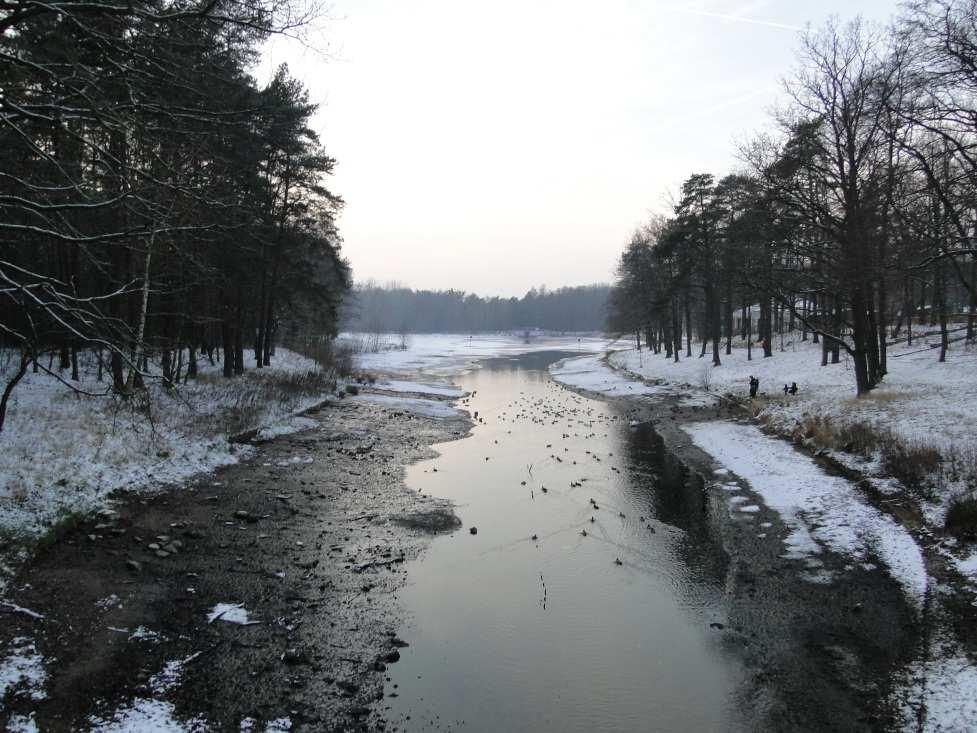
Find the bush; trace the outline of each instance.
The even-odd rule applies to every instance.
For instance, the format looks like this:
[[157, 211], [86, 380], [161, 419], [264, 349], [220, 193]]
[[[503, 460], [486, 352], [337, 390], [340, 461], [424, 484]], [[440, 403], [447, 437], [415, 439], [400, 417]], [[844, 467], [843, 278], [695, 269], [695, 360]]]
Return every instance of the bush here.
[[912, 444], [891, 437], [882, 443], [881, 452], [883, 467], [886, 473], [897, 479], [909, 490], [922, 498], [934, 499], [935, 482], [940, 480], [943, 459], [941, 453], [935, 448], [918, 443]]
[[948, 509], [945, 521], [945, 530], [958, 538], [972, 540], [977, 539], [977, 495], [972, 495], [965, 497], [961, 497], [953, 500]]
[[873, 424], [863, 421], [844, 423], [836, 428], [827, 418], [820, 416], [807, 416], [799, 428], [803, 437], [811, 440], [820, 447], [852, 453], [868, 458], [874, 455], [884, 441], [890, 439], [889, 433], [876, 428]]
[[836, 447], [847, 452], [858, 454], [865, 457], [871, 457], [883, 443], [892, 440], [891, 436], [881, 431], [870, 423], [863, 421], [858, 421], [844, 424], [838, 431], [835, 439]]
[[354, 384], [346, 384], [345, 389], [346, 393], [354, 396], [359, 394], [359, 387]]

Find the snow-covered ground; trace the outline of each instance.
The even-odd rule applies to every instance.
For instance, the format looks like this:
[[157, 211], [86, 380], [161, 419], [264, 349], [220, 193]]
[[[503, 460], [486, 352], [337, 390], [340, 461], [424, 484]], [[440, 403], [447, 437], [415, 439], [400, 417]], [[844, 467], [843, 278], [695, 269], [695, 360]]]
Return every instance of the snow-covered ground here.
[[[722, 466], [749, 482], [750, 487], [778, 514], [792, 531], [784, 541], [786, 548], [785, 556], [794, 559], [815, 559], [825, 547], [862, 563], [871, 555], [882, 561], [917, 608], [922, 606], [928, 583], [924, 560], [919, 547], [907, 530], [860, 498], [848, 480], [826, 474], [808, 457], [798, 452], [788, 442], [767, 436], [754, 425], [718, 421], [697, 423], [686, 428], [694, 443], [715, 458]], [[734, 505], [738, 499], [731, 491], [730, 500]]]
[[[649, 380], [660, 380], [718, 394], [731, 392], [745, 398], [749, 391], [749, 376], [757, 376], [760, 381], [760, 396], [770, 398], [763, 412], [775, 426], [788, 429], [805, 415], [816, 415], [838, 423], [863, 420], [886, 427], [908, 440], [928, 443], [940, 448], [972, 449], [977, 447], [977, 379], [977, 350], [965, 350], [959, 343], [952, 347], [944, 364], [938, 363], [938, 350], [926, 348], [926, 341], [914, 340], [912, 348], [903, 344], [889, 348], [887, 374], [882, 385], [865, 398], [856, 399], [855, 382], [851, 360], [843, 352], [840, 363], [820, 367], [820, 346], [795, 339], [787, 343], [783, 352], [776, 348], [772, 357], [763, 359], [762, 352], [754, 346], [752, 361], [748, 361], [746, 347], [735, 346], [731, 355], [721, 354], [722, 365], [713, 368], [709, 354], [699, 360], [697, 347], [693, 357], [676, 363], [662, 355], [632, 349], [616, 352], [610, 356], [610, 363]], [[797, 395], [784, 397], [783, 386], [796, 381], [799, 390]]]
[[[306, 428], [310, 423], [289, 416], [323, 400], [327, 381], [310, 358], [279, 348], [270, 367], [261, 370], [249, 369], [244, 376], [228, 380], [219, 375], [220, 367], [201, 362], [199, 379], [183, 384], [168, 394], [157, 381], [150, 384], [148, 410], [109, 396], [80, 396], [47, 374], [28, 373], [12, 394], [3, 431], [0, 435], [0, 531], [37, 535], [64, 514], [102, 509], [108, 493], [121, 489], [154, 487], [181, 482], [189, 477], [240, 460], [250, 449], [228, 444], [227, 435], [266, 425], [266, 438]], [[90, 393], [105, 393], [107, 382], [97, 382], [97, 367], [85, 358], [77, 387]], [[14, 367], [8, 361], [6, 373]]]

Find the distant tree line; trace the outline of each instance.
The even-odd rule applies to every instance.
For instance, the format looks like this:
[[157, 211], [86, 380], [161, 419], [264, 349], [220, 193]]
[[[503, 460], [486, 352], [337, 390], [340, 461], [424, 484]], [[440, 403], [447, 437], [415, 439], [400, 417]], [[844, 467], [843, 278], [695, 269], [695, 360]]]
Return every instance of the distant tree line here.
[[670, 217], [656, 217], [635, 233], [622, 255], [612, 295], [610, 323], [614, 330], [633, 333], [652, 350], [676, 361], [691, 354], [694, 334], [717, 367], [735, 339], [745, 339], [751, 357], [754, 339], [765, 358], [772, 355], [775, 332], [796, 329], [822, 346], [821, 362], [838, 361], [842, 350], [851, 357], [858, 394], [865, 394], [879, 384], [888, 370], [887, 347], [903, 336], [912, 344], [914, 323], [924, 320], [941, 335], [940, 362], [954, 341], [974, 342], [977, 306], [977, 0], [929, 0], [909, 3], [893, 28], [883, 31], [858, 20], [845, 24], [835, 21], [802, 36], [797, 68], [786, 81], [789, 104], [775, 115], [776, 133], [759, 135], [741, 148], [744, 170], [716, 181], [709, 173], [689, 176]]
[[372, 333], [472, 333], [507, 331], [538, 328], [542, 330], [564, 332], [590, 332], [602, 330], [606, 322], [609, 285], [599, 284], [549, 290], [544, 286], [532, 289], [521, 298], [482, 297], [456, 290], [435, 291], [415, 290], [397, 284], [379, 285], [368, 281], [353, 288], [343, 323], [344, 330]]
[[78, 351], [91, 348], [104, 365], [110, 392], [128, 395], [152, 372], [167, 382], [196, 376], [197, 359], [223, 357], [223, 373], [229, 377], [243, 372], [249, 359], [258, 367], [268, 364], [273, 343], [284, 327], [335, 334], [339, 303], [349, 284], [349, 269], [341, 255], [335, 217], [342, 203], [323, 183], [335, 166], [308, 125], [315, 108], [301, 84], [283, 67], [262, 87], [248, 73], [268, 35], [295, 30], [307, 20], [288, 0], [148, 0], [123, 4], [97, 0], [8, 0], [0, 4], [0, 346], [16, 351], [18, 364], [0, 402], [0, 427], [9, 391], [29, 367], [47, 371], [70, 385], [78, 378]]

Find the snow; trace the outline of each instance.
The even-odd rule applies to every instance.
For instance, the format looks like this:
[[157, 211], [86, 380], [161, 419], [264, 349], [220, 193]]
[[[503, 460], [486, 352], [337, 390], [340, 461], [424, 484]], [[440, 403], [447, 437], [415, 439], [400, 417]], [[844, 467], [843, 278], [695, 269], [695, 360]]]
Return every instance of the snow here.
[[183, 659], [170, 661], [165, 664], [162, 671], [150, 679], [147, 686], [153, 693], [160, 694], [171, 690], [179, 685], [185, 666], [200, 656], [203, 652], [197, 652]]
[[464, 398], [468, 393], [458, 388], [445, 384], [436, 384], [424, 383], [402, 380], [386, 380], [372, 384], [371, 388], [389, 392], [416, 394], [453, 398]]
[[[495, 357], [515, 356], [520, 354], [554, 350], [577, 351], [581, 353], [601, 353], [612, 343], [608, 339], [591, 335], [555, 336], [534, 337], [528, 345], [519, 335], [501, 334], [419, 334], [408, 337], [407, 349], [392, 348], [394, 344], [399, 344], [399, 337], [388, 335], [381, 337], [381, 341], [390, 347], [375, 353], [361, 353], [356, 355], [356, 363], [360, 368], [385, 372], [412, 373], [421, 371], [438, 376], [452, 375], [476, 367], [477, 360]], [[339, 340], [360, 344], [369, 338], [359, 334], [342, 334]]]
[[310, 418], [299, 416], [294, 416], [279, 421], [265, 427], [258, 431], [255, 440], [260, 441], [267, 441], [274, 438], [299, 432], [317, 427], [318, 423], [314, 420]]
[[130, 704], [116, 711], [107, 719], [93, 716], [90, 720], [91, 730], [100, 733], [201, 733], [208, 729], [204, 720], [198, 716], [183, 723], [176, 718], [174, 705], [167, 701], [142, 698], [138, 698]]
[[8, 719], [7, 726], [8, 733], [37, 733], [38, 729], [32, 712], [29, 718], [18, 714], [13, 715]]
[[563, 360], [550, 366], [549, 370], [552, 377], [557, 381], [565, 385], [610, 397], [664, 397], [672, 395], [680, 396], [682, 404], [711, 404], [713, 400], [689, 395], [666, 385], [648, 384], [633, 379], [609, 367], [600, 355], [587, 355]]
[[972, 579], [977, 579], [977, 550], [974, 550], [968, 557], [960, 559], [961, 558], [954, 558], [955, 564], [959, 572]]
[[913, 538], [901, 525], [860, 499], [854, 487], [845, 479], [826, 474], [808, 457], [796, 451], [789, 443], [766, 435], [753, 425], [725, 422], [707, 422], [684, 427], [696, 444], [737, 475], [746, 480], [768, 507], [778, 513], [791, 531], [785, 541], [788, 559], [805, 559], [820, 553], [823, 546], [859, 560], [866, 560], [871, 552], [888, 567], [891, 576], [898, 581], [911, 601], [921, 608], [928, 585], [928, 579], [921, 550]]
[[[156, 379], [149, 382], [151, 422], [135, 397], [128, 403], [104, 394], [109, 383], [97, 381], [97, 367], [87, 352], [80, 355], [81, 370], [78, 388], [104, 396], [92, 397], [76, 394], [48, 375], [28, 373], [12, 393], [0, 446], [0, 530], [36, 537], [63, 515], [91, 511], [106, 506], [108, 494], [118, 489], [149, 489], [182, 483], [192, 476], [239, 461], [250, 453], [250, 447], [229, 445], [227, 435], [269, 424], [268, 436], [309, 428], [311, 422], [305, 418], [283, 419], [322, 401], [326, 396], [313, 385], [280, 387], [280, 380], [304, 375], [318, 369], [313, 361], [285, 349], [278, 349], [271, 366], [259, 370], [251, 368], [241, 377], [226, 380], [220, 374], [220, 366], [201, 361], [199, 378], [168, 393]], [[5, 352], [0, 351], [0, 380], [13, 368]]]
[[[925, 733], [954, 733], [974, 730], [977, 723], [977, 669], [949, 638], [945, 631], [941, 630], [934, 634], [924, 659], [915, 661], [902, 674], [902, 683], [897, 687], [894, 696], [897, 703], [901, 703], [904, 730]], [[918, 713], [922, 707], [925, 711], [922, 726], [918, 726]]]
[[348, 398], [355, 401], [378, 405], [385, 408], [399, 410], [421, 416], [440, 419], [451, 418], [461, 416], [461, 412], [443, 401], [430, 400], [374, 394], [362, 394]]
[[208, 624], [212, 623], [217, 620], [223, 621], [228, 623], [243, 624], [247, 624], [251, 623], [247, 611], [244, 609], [243, 604], [219, 603], [209, 612], [207, 620]]
[[160, 641], [162, 637], [160, 633], [148, 629], [143, 626], [138, 626], [131, 634], [128, 638], [130, 641], [135, 640], [145, 640], [155, 642]]
[[47, 681], [47, 675], [42, 658], [38, 652], [33, 641], [25, 637], [17, 637], [12, 640], [10, 649], [6, 657], [0, 660], [0, 701], [10, 692], [19, 695], [25, 695], [37, 702], [46, 698], [44, 687]]
[[[155, 698], [139, 697], [113, 712], [108, 719], [94, 716], [89, 720], [92, 730], [107, 733], [145, 733], [149, 731], [164, 733], [193, 733], [208, 730], [207, 722], [199, 716], [186, 721], [180, 721], [176, 718], [174, 705], [168, 701]], [[180, 683], [185, 666], [203, 653], [197, 652], [183, 659], [168, 662], [160, 673], [151, 677], [147, 684], [148, 691], [158, 696], [175, 689]]]
[[2, 606], [11, 612], [23, 614], [35, 619], [45, 619], [44, 615], [10, 602], [6, 601], [0, 601], [0, 606]]

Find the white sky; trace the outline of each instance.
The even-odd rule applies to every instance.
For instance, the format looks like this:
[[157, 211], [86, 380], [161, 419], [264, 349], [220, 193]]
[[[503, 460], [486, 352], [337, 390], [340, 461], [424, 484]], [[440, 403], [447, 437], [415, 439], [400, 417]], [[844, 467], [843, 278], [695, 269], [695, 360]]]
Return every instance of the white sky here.
[[339, 224], [356, 279], [396, 280], [416, 288], [454, 288], [484, 294], [521, 295], [534, 285], [560, 286], [611, 280], [619, 253], [634, 230], [653, 211], [667, 212], [667, 198], [691, 172], [723, 174], [736, 167], [735, 143], [767, 124], [767, 110], [781, 97], [780, 79], [792, 68], [798, 30], [808, 22], [819, 26], [830, 13], [887, 21], [897, 8], [891, 0], [333, 0], [329, 16], [307, 34], [311, 52], [295, 42], [278, 40], [269, 45], [260, 78], [282, 61], [304, 82], [320, 108], [315, 125], [338, 167], [330, 187], [347, 201]]

